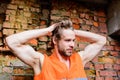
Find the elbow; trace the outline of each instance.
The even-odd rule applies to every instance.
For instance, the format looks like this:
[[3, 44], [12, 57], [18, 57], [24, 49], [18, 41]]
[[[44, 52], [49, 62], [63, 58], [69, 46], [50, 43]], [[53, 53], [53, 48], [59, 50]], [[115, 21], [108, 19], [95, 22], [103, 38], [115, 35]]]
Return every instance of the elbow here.
[[9, 36], [5, 38], [5, 42], [8, 47], [10, 48], [14, 47], [16, 42], [15, 41], [11, 36]]
[[9, 47], [11, 46], [13, 42], [10, 37], [6, 37], [5, 40], [6, 45]]

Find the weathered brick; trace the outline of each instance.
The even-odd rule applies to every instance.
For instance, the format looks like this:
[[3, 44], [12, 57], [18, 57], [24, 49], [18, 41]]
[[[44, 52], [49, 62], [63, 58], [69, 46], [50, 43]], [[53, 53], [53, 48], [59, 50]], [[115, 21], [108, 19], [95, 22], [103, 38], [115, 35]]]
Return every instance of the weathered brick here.
[[86, 20], [86, 25], [93, 25], [93, 21], [91, 20]]
[[102, 32], [107, 33], [107, 27], [105, 23], [99, 23], [101, 33]]
[[99, 31], [97, 27], [92, 26], [90, 30], [90, 31], [95, 33], [99, 33]]
[[2, 47], [0, 47], [0, 51], [6, 51], [11, 50], [6, 46]]
[[101, 50], [115, 50], [114, 47], [115, 46], [106, 46], [108, 45], [104, 46], [105, 47]]
[[99, 27], [98, 22], [93, 22], [93, 26], [98, 27], [98, 25]]
[[40, 21], [40, 25], [45, 25], [46, 23], [46, 21], [42, 20]]
[[98, 18], [99, 22], [104, 22], [105, 23], [106, 22], [106, 18], [100, 18], [102, 17]]
[[86, 14], [85, 17], [87, 19], [91, 18], [90, 17], [89, 14]]
[[19, 76], [15, 75], [17, 76], [12, 76], [11, 80], [33, 80], [33, 76], [30, 76], [26, 75], [22, 76], [18, 75]]
[[0, 32], [0, 38], [3, 36], [1, 30]]
[[114, 70], [118, 70], [119, 72], [120, 68], [120, 65], [118, 64], [114, 64], [113, 67]]
[[120, 64], [120, 58], [116, 58], [116, 63], [119, 64]]
[[107, 17], [106, 16], [105, 12], [101, 10], [102, 11], [98, 11], [96, 15], [103, 17]]
[[88, 62], [85, 66], [85, 69], [94, 69], [94, 64], [92, 62]]
[[106, 57], [101, 57], [103, 58], [98, 58], [99, 63], [100, 62], [107, 63], [115, 63], [115, 59], [114, 58]]
[[90, 76], [95, 76], [95, 70], [85, 70], [86, 74]]
[[76, 24], [79, 24], [80, 20], [79, 22], [79, 18], [71, 18], [71, 21]]
[[104, 66], [105, 69], [113, 69], [113, 64], [107, 63], [105, 63]]
[[105, 80], [115, 80], [114, 77], [105, 77]]
[[98, 63], [98, 56], [97, 56], [93, 58], [92, 61], [92, 62], [97, 63]]
[[29, 12], [24, 12], [24, 16], [26, 17], [30, 17], [31, 15], [31, 13]]
[[11, 67], [3, 67], [2, 71], [8, 73], [12, 73], [13, 68]]
[[3, 29], [3, 34], [8, 36], [9, 35], [14, 34], [14, 29]]
[[80, 27], [84, 30], [90, 30], [90, 26], [88, 25], [83, 25]]
[[109, 51], [102, 51], [103, 56], [108, 56], [109, 55]]
[[85, 17], [85, 13], [80, 13], [79, 17], [80, 15], [80, 18], [84, 18]]
[[16, 11], [14, 10], [6, 10], [6, 14], [11, 15], [16, 15]]
[[117, 51], [120, 51], [120, 46], [115, 46], [115, 50]]
[[60, 20], [62, 18], [59, 16], [51, 16], [51, 20]]
[[95, 64], [95, 69], [99, 69], [97, 70], [101, 69], [105, 69], [104, 68], [103, 64]]
[[58, 10], [53, 10], [55, 9], [51, 10], [51, 15], [60, 15], [60, 11]]
[[109, 53], [113, 56], [117, 56], [115, 57], [119, 56], [119, 52], [117, 51], [112, 51]]
[[80, 25], [76, 24], [73, 24], [73, 27], [76, 29], [80, 29]]
[[70, 16], [70, 12], [64, 11], [62, 11], [60, 12], [61, 16], [68, 16], [69, 17]]
[[104, 77], [96, 77], [95, 80], [104, 80]]
[[3, 25], [3, 27], [10, 28], [11, 26], [10, 22], [4, 22]]
[[10, 4], [6, 7], [9, 9], [17, 10], [17, 5]]
[[103, 70], [105, 71], [100, 71], [100, 75], [103, 76], [117, 76], [117, 75], [116, 71], [108, 70], [110, 71], [107, 70]]

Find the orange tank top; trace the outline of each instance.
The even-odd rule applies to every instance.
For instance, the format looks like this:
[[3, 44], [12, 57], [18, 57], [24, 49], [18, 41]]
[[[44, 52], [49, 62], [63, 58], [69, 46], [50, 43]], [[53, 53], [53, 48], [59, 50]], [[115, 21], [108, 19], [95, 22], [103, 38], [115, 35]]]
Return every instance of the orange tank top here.
[[78, 53], [73, 53], [70, 57], [70, 69], [68, 69], [66, 65], [64, 63], [60, 62], [55, 53], [54, 52], [51, 56], [47, 56], [45, 53], [44, 57], [45, 56], [43, 65], [42, 70], [39, 75], [35, 75], [34, 78], [34, 80], [87, 80], [87, 79], [84, 69], [81, 58], [80, 57]]

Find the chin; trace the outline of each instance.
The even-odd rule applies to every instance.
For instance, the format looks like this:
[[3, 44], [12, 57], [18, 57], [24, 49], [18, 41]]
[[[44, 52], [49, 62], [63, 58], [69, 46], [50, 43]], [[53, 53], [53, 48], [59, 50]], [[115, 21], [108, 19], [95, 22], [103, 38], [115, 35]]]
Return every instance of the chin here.
[[72, 53], [68, 53], [66, 54], [68, 57], [72, 55]]

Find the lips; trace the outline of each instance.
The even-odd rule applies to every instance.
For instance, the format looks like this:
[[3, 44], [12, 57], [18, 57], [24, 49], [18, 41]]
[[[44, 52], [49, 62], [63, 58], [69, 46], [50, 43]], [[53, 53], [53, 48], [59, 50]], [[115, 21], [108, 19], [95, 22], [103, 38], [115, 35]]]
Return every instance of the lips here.
[[74, 50], [72, 49], [67, 49], [67, 51], [72, 52]]

